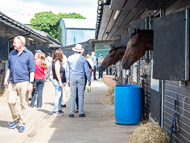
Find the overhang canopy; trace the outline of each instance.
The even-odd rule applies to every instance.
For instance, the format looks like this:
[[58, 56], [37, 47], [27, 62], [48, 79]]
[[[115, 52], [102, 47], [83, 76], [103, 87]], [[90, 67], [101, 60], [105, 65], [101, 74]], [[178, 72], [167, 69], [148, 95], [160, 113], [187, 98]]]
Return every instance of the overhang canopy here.
[[[181, 10], [181, 8], [185, 8], [189, 7], [188, 4], [188, 0], [181, 1], [177, 0], [107, 0], [106, 3], [110, 3], [110, 5], [104, 5], [104, 1], [103, 0], [99, 0], [98, 3], [97, 23], [96, 24], [96, 39], [101, 40], [111, 40], [120, 39], [121, 34], [126, 33], [124, 32], [129, 32], [128, 27], [129, 29], [130, 22], [147, 17], [149, 17], [153, 16], [162, 9], [163, 10], [165, 10], [165, 15], [170, 14], [179, 10]], [[171, 7], [175, 4], [175, 9]]]

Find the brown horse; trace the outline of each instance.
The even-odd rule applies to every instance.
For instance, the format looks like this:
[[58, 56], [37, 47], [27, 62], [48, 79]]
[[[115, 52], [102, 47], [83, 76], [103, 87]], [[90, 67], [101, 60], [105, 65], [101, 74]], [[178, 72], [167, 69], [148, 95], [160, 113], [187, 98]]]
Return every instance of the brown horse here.
[[127, 45], [127, 48], [124, 55], [122, 59], [122, 68], [125, 69], [130, 69], [130, 66], [134, 63], [141, 57], [145, 54], [145, 51], [149, 50], [153, 50], [153, 30], [146, 30], [134, 29], [133, 33], [131, 34], [130, 39]]
[[110, 45], [110, 49], [108, 53], [104, 59], [100, 67], [102, 71], [103, 70], [104, 70], [111, 65], [117, 63], [118, 60], [122, 59], [123, 56], [125, 52], [126, 48], [126, 46], [116, 47], [114, 47], [111, 43]]

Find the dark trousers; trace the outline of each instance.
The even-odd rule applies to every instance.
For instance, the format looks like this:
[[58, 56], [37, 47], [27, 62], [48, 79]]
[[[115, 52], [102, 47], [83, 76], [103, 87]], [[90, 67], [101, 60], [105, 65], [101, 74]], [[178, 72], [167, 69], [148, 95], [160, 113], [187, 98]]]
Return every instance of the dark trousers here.
[[99, 78], [102, 78], [103, 71], [99, 69], [101, 68], [99, 66], [98, 68], [99, 74]]
[[36, 84], [36, 86], [34, 90], [33, 89], [32, 98], [31, 105], [33, 108], [36, 99], [36, 95], [38, 94], [37, 101], [37, 107], [41, 107], [42, 105], [42, 95], [44, 84], [44, 79], [36, 79], [36, 77], [34, 81]]
[[93, 72], [94, 76], [94, 81], [96, 78], [96, 66], [94, 66]]

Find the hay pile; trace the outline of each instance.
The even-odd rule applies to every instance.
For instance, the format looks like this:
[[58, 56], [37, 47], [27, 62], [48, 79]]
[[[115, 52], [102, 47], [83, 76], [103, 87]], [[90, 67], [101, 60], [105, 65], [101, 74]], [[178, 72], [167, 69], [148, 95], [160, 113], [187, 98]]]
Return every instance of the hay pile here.
[[111, 87], [109, 87], [106, 95], [107, 96], [111, 97], [110, 98], [110, 101], [109, 99], [108, 104], [113, 105], [114, 103], [114, 88], [116, 87], [113, 86]]
[[142, 125], [138, 128], [134, 130], [134, 133], [132, 135], [130, 139], [130, 143], [169, 143], [169, 137], [168, 137], [160, 126], [152, 122], [149, 122], [149, 123]]

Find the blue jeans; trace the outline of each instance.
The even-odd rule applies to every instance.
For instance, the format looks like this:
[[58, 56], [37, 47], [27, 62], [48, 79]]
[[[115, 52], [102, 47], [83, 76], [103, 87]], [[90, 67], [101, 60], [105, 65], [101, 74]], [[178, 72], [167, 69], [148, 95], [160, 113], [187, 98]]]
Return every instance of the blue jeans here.
[[42, 96], [44, 84], [44, 79], [37, 79], [35, 78], [34, 82], [36, 83], [36, 87], [33, 91], [32, 96], [31, 106], [33, 107], [36, 99], [36, 95], [38, 94], [37, 101], [37, 107], [41, 107], [42, 105]]
[[61, 104], [62, 100], [63, 92], [62, 88], [59, 87], [59, 82], [55, 79], [54, 78], [52, 82], [55, 87], [55, 92], [54, 107], [54, 111], [62, 110], [61, 109]]
[[77, 92], [76, 94], [77, 90], [78, 88], [78, 96], [79, 114], [83, 114], [84, 112], [83, 113], [84, 99], [84, 90], [85, 80], [85, 76], [83, 75], [71, 75], [70, 80], [70, 101], [71, 109], [70, 113], [73, 114], [75, 113], [75, 103]]

